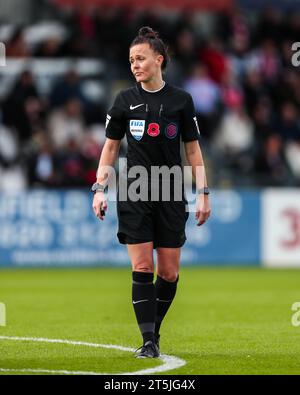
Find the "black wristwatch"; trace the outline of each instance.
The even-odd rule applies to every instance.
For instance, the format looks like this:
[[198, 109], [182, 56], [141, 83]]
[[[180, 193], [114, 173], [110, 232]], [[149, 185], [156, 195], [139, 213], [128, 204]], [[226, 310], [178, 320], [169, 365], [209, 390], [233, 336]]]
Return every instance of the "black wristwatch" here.
[[204, 187], [197, 190], [198, 195], [199, 194], [209, 195], [210, 192], [208, 187]]
[[96, 182], [96, 183], [93, 184], [91, 188], [91, 192], [94, 194], [99, 191], [100, 192], [104, 192], [105, 190], [105, 186], [101, 184]]

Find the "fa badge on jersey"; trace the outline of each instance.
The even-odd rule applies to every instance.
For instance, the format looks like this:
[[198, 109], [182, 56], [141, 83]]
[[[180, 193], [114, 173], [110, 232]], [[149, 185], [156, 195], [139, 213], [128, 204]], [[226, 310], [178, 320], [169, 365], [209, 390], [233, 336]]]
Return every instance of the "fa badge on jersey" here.
[[129, 129], [132, 135], [135, 139], [139, 141], [143, 136], [145, 128], [145, 120], [130, 120]]

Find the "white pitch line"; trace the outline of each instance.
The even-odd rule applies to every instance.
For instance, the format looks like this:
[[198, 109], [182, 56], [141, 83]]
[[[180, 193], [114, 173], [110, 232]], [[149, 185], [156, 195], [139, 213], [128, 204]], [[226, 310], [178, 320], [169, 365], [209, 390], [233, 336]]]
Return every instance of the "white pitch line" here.
[[[0, 368], [0, 372], [5, 372], [44, 373], [57, 374], [80, 375], [110, 375], [114, 374], [123, 375], [143, 375], [163, 372], [176, 369], [182, 367], [187, 363], [184, 360], [173, 356], [166, 355], [162, 355], [158, 358], [163, 362], [163, 364], [153, 368], [150, 368], [133, 372], [112, 373], [92, 372], [87, 372], [60, 370], [27, 369], [12, 369]], [[59, 344], [65, 344], [77, 346], [93, 347], [98, 348], [114, 349], [122, 351], [130, 352], [134, 352], [134, 348], [125, 347], [117, 345], [107, 344], [101, 344], [67, 340], [59, 339], [36, 338], [30, 337], [18, 337], [0, 336], [0, 340], [22, 341], [33, 342], [39, 342]]]
[[12, 369], [0, 368], [0, 373], [3, 372], [10, 372], [33, 373], [45, 373], [52, 374], [71, 375], [105, 375], [105, 373], [86, 372], [78, 371], [58, 370], [35, 369]]

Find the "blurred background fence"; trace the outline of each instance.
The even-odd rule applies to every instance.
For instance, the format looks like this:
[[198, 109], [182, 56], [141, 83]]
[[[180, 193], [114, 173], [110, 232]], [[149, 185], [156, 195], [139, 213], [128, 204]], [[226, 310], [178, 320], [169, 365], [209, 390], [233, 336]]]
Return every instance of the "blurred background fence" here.
[[[6, 67], [0, 67], [0, 264], [22, 265], [79, 264], [123, 264], [127, 262], [126, 250], [117, 244], [115, 232], [116, 221], [113, 205], [104, 225], [92, 218], [91, 199], [87, 191], [95, 179], [96, 169], [105, 138], [104, 125], [106, 112], [117, 91], [133, 84], [128, 58], [128, 47], [141, 26], [148, 25], [157, 30], [168, 46], [172, 60], [164, 76], [165, 80], [190, 92], [194, 99], [210, 186], [215, 190], [212, 196], [213, 215], [208, 224], [195, 232], [191, 214], [188, 225], [188, 240], [183, 253], [183, 262], [194, 263], [300, 265], [300, 115], [300, 66], [291, 59], [300, 59], [292, 48], [293, 43], [300, 42], [300, 1], [235, 1], [166, 0], [161, 2], [126, 0], [103, 1], [99, 0], [76, 1], [72, 0], [0, 0], [0, 41], [6, 46]], [[125, 153], [127, 144], [123, 141], [120, 155]]]

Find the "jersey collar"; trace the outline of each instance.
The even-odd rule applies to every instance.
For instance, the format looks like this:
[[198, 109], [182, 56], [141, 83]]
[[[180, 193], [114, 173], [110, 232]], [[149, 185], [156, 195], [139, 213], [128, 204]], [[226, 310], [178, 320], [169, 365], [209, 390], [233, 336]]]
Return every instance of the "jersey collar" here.
[[140, 92], [142, 93], [146, 93], [153, 94], [158, 93], [164, 91], [167, 86], [167, 83], [164, 81], [163, 80], [164, 83], [162, 87], [157, 90], [153, 91], [147, 90], [143, 88], [142, 89], [141, 83], [137, 83], [137, 86]]
[[162, 87], [159, 88], [159, 89], [151, 91], [152, 90], [148, 90], [144, 88], [140, 85], [142, 90], [143, 90], [148, 93], [156, 93], [162, 90], [164, 89], [162, 88], [164, 88], [166, 84], [164, 80], [163, 83]]

